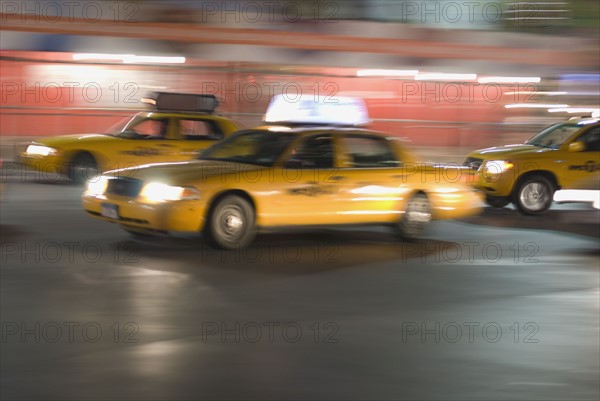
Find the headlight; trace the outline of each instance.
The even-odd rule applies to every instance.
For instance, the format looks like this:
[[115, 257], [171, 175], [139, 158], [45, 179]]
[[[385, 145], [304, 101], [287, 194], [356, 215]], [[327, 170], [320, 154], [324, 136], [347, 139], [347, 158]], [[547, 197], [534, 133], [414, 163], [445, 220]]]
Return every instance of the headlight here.
[[173, 186], [162, 183], [152, 182], [145, 185], [141, 192], [140, 196], [148, 201], [152, 203], [158, 203], [167, 201], [190, 200], [199, 198], [199, 193], [197, 189], [193, 187], [187, 187]]
[[484, 172], [488, 174], [500, 174], [512, 168], [515, 165], [511, 161], [505, 160], [492, 160], [486, 162], [483, 166]]
[[29, 145], [26, 150], [26, 153], [30, 155], [35, 155], [44, 156], [53, 155], [57, 153], [57, 150], [53, 148], [41, 145]]
[[105, 176], [97, 176], [89, 181], [86, 193], [88, 195], [94, 196], [98, 196], [103, 195], [106, 190], [108, 183], [108, 178]]

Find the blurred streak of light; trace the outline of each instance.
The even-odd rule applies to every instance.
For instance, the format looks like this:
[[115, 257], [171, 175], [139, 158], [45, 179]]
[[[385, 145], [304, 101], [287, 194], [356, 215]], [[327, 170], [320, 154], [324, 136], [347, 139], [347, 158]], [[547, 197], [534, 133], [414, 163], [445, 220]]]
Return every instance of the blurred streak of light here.
[[135, 55], [131, 54], [112, 54], [90, 53], [77, 53], [72, 56], [73, 60], [79, 61], [80, 60], [90, 60], [113, 61], [122, 61], [126, 57], [130, 57]]
[[505, 92], [504, 95], [525, 95], [534, 94], [538, 95], [555, 96], [571, 94], [569, 92], [559, 91], [538, 91], [532, 90], [530, 91], [513, 91]]
[[359, 70], [356, 72], [356, 76], [361, 77], [371, 77], [369, 76], [380, 77], [384, 76], [393, 77], [408, 77], [412, 76], [413, 77], [419, 74], [419, 70], [400, 70], [378, 69], [365, 69], [363, 70]]
[[504, 106], [504, 107], [508, 109], [517, 108], [547, 108], [545, 109], [554, 108], [566, 108], [571, 107], [567, 104], [537, 104], [519, 103], [516, 103], [512, 104], [508, 104]]
[[136, 63], [157, 63], [178, 64], [182, 64], [186, 62], [186, 58], [179, 56], [140, 56], [133, 54], [112, 54], [90, 53], [77, 53], [72, 56], [74, 60], [80, 61], [81, 60], [115, 61], [120, 61], [127, 64]]
[[133, 55], [132, 57], [128, 57], [124, 58], [123, 63], [161, 63], [180, 64], [184, 64], [187, 58], [178, 56], [177, 57], [161, 56], [139, 56]]
[[477, 79], [477, 74], [467, 73], [459, 74], [461, 73], [424, 73], [415, 75], [415, 80], [422, 80], [445, 81], [472, 81]]
[[494, 76], [490, 77], [482, 77], [478, 79], [478, 82], [483, 84], [488, 83], [539, 83], [542, 79], [539, 77], [513, 77]]
[[548, 109], [548, 112], [553, 113], [557, 112], [578, 113], [589, 113], [600, 112], [600, 108], [596, 108], [576, 107], [568, 107], [564, 108], [552, 108]]

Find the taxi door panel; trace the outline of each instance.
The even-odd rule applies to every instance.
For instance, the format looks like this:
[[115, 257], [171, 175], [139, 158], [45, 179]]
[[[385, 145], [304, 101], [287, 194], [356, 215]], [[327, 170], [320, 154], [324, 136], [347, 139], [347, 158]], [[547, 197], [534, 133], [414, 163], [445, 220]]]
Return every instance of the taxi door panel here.
[[221, 128], [217, 122], [209, 119], [178, 118], [173, 120], [174, 129], [171, 133], [171, 137], [176, 148], [175, 160], [182, 161], [196, 158], [202, 150], [207, 148], [218, 142], [219, 140], [223, 139], [224, 135]]
[[341, 213], [352, 223], [393, 222], [399, 218], [401, 211], [399, 207], [405, 200], [410, 191], [400, 162], [393, 148], [385, 138], [364, 134], [346, 134], [341, 139], [342, 148], [346, 157], [345, 163], [347, 168], [341, 168], [338, 174], [340, 186]]
[[573, 152], [564, 149], [562, 159], [565, 160], [564, 164], [563, 175], [561, 183], [563, 188], [567, 189], [577, 185], [582, 182], [593, 182], [593, 180], [600, 180], [600, 127], [592, 127], [581, 134], [576, 140], [583, 143], [585, 147], [584, 151]]
[[272, 170], [272, 181], [270, 187], [276, 197], [272, 195], [261, 213], [268, 225], [309, 225], [332, 224], [344, 222], [343, 217], [339, 213], [339, 185], [333, 178], [336, 174], [335, 162], [334, 137], [328, 134], [317, 134], [303, 139], [294, 145], [283, 165]]

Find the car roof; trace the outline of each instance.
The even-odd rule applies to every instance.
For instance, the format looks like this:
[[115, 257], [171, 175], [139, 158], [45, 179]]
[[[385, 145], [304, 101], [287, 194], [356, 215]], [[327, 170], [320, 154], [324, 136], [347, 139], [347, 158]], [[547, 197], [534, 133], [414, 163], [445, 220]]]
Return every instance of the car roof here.
[[583, 116], [585, 117], [573, 117], [571, 118], [566, 122], [575, 124], [579, 126], [586, 126], [588, 125], [600, 123], [600, 118], [595, 118], [587, 116]]
[[196, 118], [215, 119], [221, 119], [232, 120], [227, 117], [221, 115], [208, 113], [204, 112], [192, 112], [170, 111], [156, 111], [153, 110], [149, 111], [142, 111], [137, 113], [136, 116], [142, 116], [155, 118], [172, 117]]
[[274, 132], [306, 134], [326, 132], [351, 133], [361, 133], [380, 136], [390, 136], [384, 133], [367, 129], [363, 127], [353, 126], [325, 125], [320, 124], [310, 125], [302, 125], [268, 124], [246, 129], [249, 130], [262, 130]]

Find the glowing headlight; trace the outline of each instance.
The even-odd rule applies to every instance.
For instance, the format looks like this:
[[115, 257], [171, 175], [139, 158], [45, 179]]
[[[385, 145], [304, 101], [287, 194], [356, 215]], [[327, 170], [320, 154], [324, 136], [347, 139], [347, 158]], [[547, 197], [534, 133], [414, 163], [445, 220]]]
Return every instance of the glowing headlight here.
[[506, 160], [492, 160], [486, 162], [483, 166], [484, 172], [488, 174], [500, 174], [512, 168], [515, 165], [511, 162]]
[[105, 176], [99, 176], [95, 177], [89, 181], [86, 193], [87, 195], [96, 196], [103, 195], [108, 185], [108, 178]]
[[29, 145], [27, 148], [26, 153], [30, 155], [35, 155], [44, 156], [53, 155], [57, 153], [57, 150], [53, 148], [45, 146], [39, 145]]
[[155, 203], [170, 201], [198, 199], [199, 197], [199, 193], [197, 189], [192, 187], [186, 187], [172, 186], [161, 183], [153, 182], [144, 186], [141, 192], [140, 196], [150, 202]]

